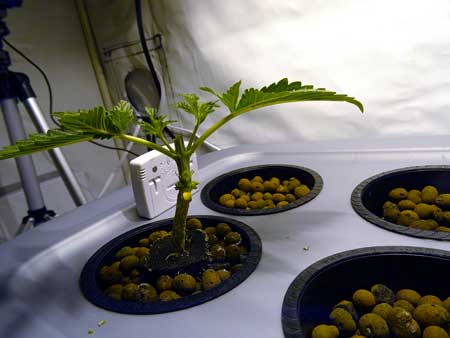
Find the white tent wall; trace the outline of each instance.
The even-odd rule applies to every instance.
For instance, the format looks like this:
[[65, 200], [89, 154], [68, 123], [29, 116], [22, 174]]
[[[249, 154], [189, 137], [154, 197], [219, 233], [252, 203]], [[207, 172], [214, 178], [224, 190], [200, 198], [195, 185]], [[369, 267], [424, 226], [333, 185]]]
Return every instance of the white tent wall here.
[[[135, 69], [148, 69], [148, 66], [143, 55], [136, 23], [136, 15], [134, 1], [102, 0], [87, 0], [86, 5], [89, 13], [89, 17], [95, 36], [98, 46], [99, 54], [102, 60], [111, 94], [115, 101], [122, 99], [128, 99], [124, 81], [127, 75]], [[144, 20], [144, 28], [148, 46], [154, 65], [159, 76], [167, 74], [164, 62], [164, 51], [159, 48], [161, 44], [159, 39], [152, 36], [160, 31], [152, 25], [151, 14], [147, 1], [142, 1], [142, 12]], [[162, 92], [161, 105], [162, 110], [168, 110], [165, 95], [165, 89], [163, 84]], [[161, 82], [165, 81], [161, 78]]]
[[[450, 57], [450, 3], [444, 0], [430, 1], [347, 0], [333, 1], [279, 1], [273, 0], [221, 1], [174, 0], [170, 1], [150, 1], [153, 15], [165, 37], [167, 58], [173, 86], [176, 93], [191, 91], [196, 87], [207, 85], [223, 90], [241, 78], [245, 86], [261, 86], [285, 77], [354, 96], [364, 102], [366, 113], [362, 116], [355, 107], [342, 103], [323, 103], [289, 104], [250, 113], [231, 123], [213, 138], [221, 146], [249, 143], [277, 142], [286, 140], [354, 138], [371, 136], [448, 134], [450, 130]], [[210, 119], [210, 124], [224, 114], [220, 113]]]
[[[169, 94], [169, 104], [179, 93], [196, 91], [198, 87], [206, 85], [221, 91], [242, 78], [244, 86], [260, 87], [285, 77], [353, 96], [365, 104], [366, 114], [360, 114], [355, 106], [344, 103], [305, 103], [287, 104], [250, 113], [227, 125], [212, 137], [212, 141], [223, 147], [246, 143], [264, 143], [291, 140], [311, 140], [412, 135], [448, 134], [450, 130], [450, 98], [450, 3], [445, 0], [426, 1], [420, 0], [340, 0], [336, 1], [216, 0], [148, 0], [150, 13], [144, 13], [148, 36], [161, 32], [163, 36], [163, 50], [154, 55], [156, 61], [163, 55], [168, 65], [164, 72], [165, 86]], [[115, 27], [94, 24], [96, 34], [104, 45], [117, 40], [126, 41], [136, 40], [133, 1], [90, 1], [93, 16], [108, 18], [112, 10]], [[203, 129], [227, 113], [222, 110], [209, 117]], [[186, 127], [190, 126], [190, 120], [171, 112]]]
[[[14, 45], [45, 70], [53, 88], [53, 111], [70, 111], [102, 104], [101, 98], [87, 50], [76, 8], [73, 0], [25, 0], [22, 7], [9, 9], [6, 21], [11, 32], [6, 38]], [[77, 176], [87, 199], [92, 200], [102, 188], [106, 177], [117, 164], [117, 155], [115, 151], [102, 149], [94, 145], [83, 143], [62, 148], [70, 165]], [[20, 179], [13, 159], [0, 161], [0, 189], [3, 193], [0, 199], [0, 239], [11, 238], [28, 210], [23, 192], [20, 188]], [[61, 214], [75, 207], [73, 202], [60, 177], [55, 174], [56, 170], [47, 153], [37, 153], [33, 158], [38, 175], [47, 177], [41, 184], [47, 208]], [[34, 68], [15, 52], [5, 46], [10, 54], [12, 62], [11, 70], [25, 73], [29, 76], [43, 113], [47, 114], [49, 107], [49, 97], [47, 88], [42, 77]], [[0, 146], [5, 146], [10, 144], [3, 118], [0, 114]], [[37, 132], [23, 106], [19, 104], [27, 133]], [[111, 191], [124, 184], [123, 179], [119, 172], [111, 187]], [[48, 115], [44, 115], [48, 124], [54, 126]], [[107, 142], [109, 146], [113, 142]]]
[[[197, 91], [198, 87], [207, 85], [219, 91], [225, 90], [236, 81], [243, 80], [243, 87], [260, 87], [285, 77], [353, 96], [364, 102], [366, 113], [361, 115], [355, 106], [344, 103], [319, 102], [287, 104], [250, 113], [229, 124], [212, 136], [211, 141], [223, 147], [247, 143], [267, 143], [291, 140], [314, 140], [411, 135], [449, 134], [450, 79], [450, 3], [445, 0], [396, 0], [279, 1], [233, 0], [143, 0], [145, 30], [147, 37], [162, 33], [162, 48], [158, 48], [158, 39], [150, 40], [149, 44], [155, 65], [163, 80], [165, 94], [161, 108], [180, 121], [182, 127], [190, 128], [192, 122], [186, 115], [170, 110], [170, 104], [178, 100], [181, 93], [195, 91], [205, 98], [211, 98]], [[102, 104], [73, 0], [24, 1], [23, 7], [9, 11], [7, 20], [12, 32], [9, 39], [45, 69], [53, 85], [55, 99], [54, 110], [72, 110]], [[134, 1], [112, 0], [85, 0], [113, 100], [125, 98], [124, 78], [133, 68], [147, 68], [139, 45], [135, 19]], [[89, 198], [99, 192], [110, 169], [117, 165], [117, 153], [97, 148], [89, 144], [79, 144], [64, 149], [71, 166], [80, 177]], [[30, 76], [44, 112], [48, 110], [47, 90], [39, 74], [19, 56], [11, 52], [14, 70], [26, 72]], [[3, 197], [0, 209], [0, 226], [22, 217], [26, 209], [23, 195]], [[45, 193], [48, 207], [62, 213], [73, 206], [61, 201], [63, 186], [60, 181], [50, 193]], [[14, 160], [0, 162], [0, 187], [11, 186], [18, 182]], [[45, 153], [34, 156], [39, 175], [55, 172], [54, 168]], [[226, 114], [222, 108], [206, 121], [203, 130]], [[3, 123], [0, 118], [0, 145], [9, 144]], [[28, 117], [23, 113], [27, 131], [35, 131]], [[119, 175], [110, 190], [124, 183]]]

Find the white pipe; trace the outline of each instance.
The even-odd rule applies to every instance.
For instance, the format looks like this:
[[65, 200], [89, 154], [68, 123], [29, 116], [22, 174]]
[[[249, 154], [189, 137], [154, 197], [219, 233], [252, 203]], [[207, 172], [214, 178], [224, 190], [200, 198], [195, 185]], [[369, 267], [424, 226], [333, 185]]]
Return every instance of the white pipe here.
[[[170, 125], [166, 127], [168, 128], [175, 133], [178, 133], [185, 136], [190, 136], [192, 133], [192, 131], [187, 129], [175, 126]], [[218, 151], [222, 149], [218, 146], [210, 142], [206, 141], [204, 141], [203, 144], [204, 145], [208, 148], [213, 151]], [[198, 139], [201, 136], [198, 134], [193, 135]]]

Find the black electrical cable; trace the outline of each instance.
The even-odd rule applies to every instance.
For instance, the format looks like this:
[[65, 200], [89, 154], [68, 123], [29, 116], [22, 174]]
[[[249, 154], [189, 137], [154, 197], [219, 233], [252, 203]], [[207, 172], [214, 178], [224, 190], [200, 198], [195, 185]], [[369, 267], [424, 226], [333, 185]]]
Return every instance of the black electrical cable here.
[[103, 148], [114, 150], [118, 150], [128, 152], [130, 154], [136, 156], [134, 157], [139, 157], [140, 155], [132, 151], [125, 149], [126, 148], [121, 148], [113, 147], [101, 144], [94, 141], [88, 141], [91, 143]]
[[[10, 42], [3, 38], [2, 41], [9, 47], [37, 69], [43, 77], [47, 86], [49, 94], [49, 113], [50, 117], [55, 124], [59, 127], [62, 127], [56, 120], [52, 114], [53, 110], [53, 95], [51, 85], [45, 72], [34, 62], [16, 47], [10, 43]], [[114, 150], [125, 151], [136, 157], [140, 156], [140, 155], [124, 148], [111, 147], [106, 145], [101, 144], [94, 141], [88, 141], [91, 143], [103, 148]]]
[[49, 113], [50, 117], [55, 124], [59, 126], [58, 122], [55, 119], [52, 114], [53, 110], [53, 95], [51, 86], [48, 78], [45, 72], [34, 62], [29, 58], [22, 52], [14, 46], [8, 41], [4, 38], [3, 37], [3, 42], [23, 58], [37, 69], [43, 77], [48, 89], [49, 95]]
[[161, 86], [155, 69], [152, 62], [146, 41], [143, 25], [142, 11], [141, 0], [135, 0], [135, 4], [137, 24], [139, 35], [140, 40], [144, 55], [149, 68], [151, 72], [153, 78], [156, 85], [159, 96], [161, 96]]
[[[143, 24], [141, 0], [135, 0], [136, 18], [140, 41], [147, 64], [151, 72], [154, 81], [156, 85], [159, 97], [161, 97], [162, 92], [161, 91], [161, 85], [158, 78], [156, 71], [152, 62], [146, 40], [145, 35]], [[174, 140], [174, 135], [168, 128], [164, 128], [164, 131]], [[152, 136], [152, 141], [154, 141], [154, 136]]]

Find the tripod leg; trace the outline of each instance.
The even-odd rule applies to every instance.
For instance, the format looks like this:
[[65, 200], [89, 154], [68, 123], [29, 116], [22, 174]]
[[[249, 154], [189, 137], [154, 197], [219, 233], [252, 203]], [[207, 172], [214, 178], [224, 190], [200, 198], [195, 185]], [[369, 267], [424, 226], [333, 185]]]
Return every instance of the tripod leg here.
[[[63, 153], [59, 148], [49, 150], [49, 153], [70, 194], [76, 205], [80, 206], [87, 203], [87, 200], [82, 191], [76, 178]], [[49, 130], [49, 126], [44, 118], [36, 99], [33, 97], [29, 97], [22, 102], [27, 110], [39, 132], [45, 133]]]
[[[31, 156], [24, 156], [22, 157], [16, 158], [16, 162], [27, 201], [28, 206], [30, 210], [37, 210], [45, 208], [43, 197], [40, 188], [37, 177], [36, 172]], [[3, 99], [1, 102], [1, 106], [10, 139], [13, 144], [22, 139], [26, 139], [23, 123], [21, 119], [16, 100], [12, 98], [8, 99]]]
[[[49, 127], [47, 123], [36, 99], [36, 96], [32, 88], [28, 77], [22, 73], [10, 72], [14, 79], [18, 96], [24, 105], [34, 124], [38, 131], [45, 134], [49, 129]], [[60, 149], [56, 148], [48, 151], [71, 196], [74, 202], [78, 206], [80, 206], [87, 203], [87, 199], [84, 195], [78, 182], [64, 155]]]

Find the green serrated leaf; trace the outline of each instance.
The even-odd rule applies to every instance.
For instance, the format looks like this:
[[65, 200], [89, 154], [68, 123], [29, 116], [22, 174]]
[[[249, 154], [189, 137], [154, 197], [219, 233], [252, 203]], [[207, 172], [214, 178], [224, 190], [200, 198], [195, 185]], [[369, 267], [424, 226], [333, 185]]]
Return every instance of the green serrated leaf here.
[[205, 87], [200, 87], [199, 89], [206, 92], [210, 93], [215, 96], [218, 97], [220, 96], [217, 92], [212, 89], [208, 87], [204, 86]]
[[45, 134], [35, 134], [29, 135], [29, 138], [25, 140], [19, 140], [15, 145], [7, 146], [0, 151], [0, 160], [10, 158], [31, 154], [38, 151], [43, 151], [68, 145], [85, 141], [89, 141], [95, 138], [95, 135], [81, 132], [77, 133], [73, 132], [62, 132], [59, 130], [50, 130]]
[[61, 125], [61, 128], [65, 130], [90, 132], [95, 134], [102, 138], [107, 138], [115, 135], [122, 134], [129, 125], [134, 120], [133, 112], [130, 104], [125, 101], [121, 101], [110, 111], [106, 110], [104, 107], [100, 106], [87, 110], [80, 110], [77, 112], [58, 112], [53, 114]]
[[226, 106], [227, 106], [230, 111], [230, 112], [234, 112], [237, 103], [239, 98], [240, 92], [240, 86], [242, 81], [237, 81], [239, 82], [234, 83], [226, 92], [221, 95], [212, 89], [208, 87], [201, 87], [200, 89], [206, 92], [208, 92], [215, 96]]
[[184, 101], [176, 103], [174, 107], [181, 109], [194, 116], [196, 120], [196, 126], [200, 125], [206, 118], [210, 114], [215, 111], [215, 108], [219, 106], [215, 102], [209, 101], [204, 102], [200, 101], [198, 95], [194, 94], [183, 94]]
[[240, 93], [240, 89], [241, 81], [238, 81], [229, 88], [223, 95], [219, 97], [219, 100], [227, 106], [231, 112], [235, 111], [237, 102], [238, 102], [239, 97]]
[[[298, 81], [290, 83], [287, 78], [260, 89], [249, 88], [245, 90], [235, 105], [232, 99], [238, 96], [237, 84], [234, 84], [225, 94], [220, 95], [208, 87], [203, 87], [202, 90], [209, 92], [219, 98], [230, 110], [230, 114], [218, 121], [206, 130], [190, 148], [191, 152], [195, 151], [206, 139], [222, 126], [233, 118], [253, 110], [264, 107], [279, 104], [291, 102], [312, 101], [345, 101], [354, 104], [363, 112], [363, 105], [357, 100], [344, 94], [337, 94], [334, 92], [323, 89], [315, 89], [311, 86], [305, 85]], [[227, 100], [222, 100], [225, 95]]]
[[287, 79], [283, 79], [278, 82], [270, 85], [259, 90], [252, 88], [246, 89], [242, 95], [235, 109], [232, 113], [238, 115], [246, 112], [252, 110], [267, 106], [284, 103], [306, 101], [345, 101], [354, 104], [363, 112], [363, 105], [355, 99], [344, 94], [337, 94], [334, 92], [323, 89], [324, 88], [316, 89], [309, 85], [302, 85], [301, 82], [295, 82], [289, 83]]
[[199, 99], [198, 95], [189, 93], [187, 94], [182, 94], [182, 96], [185, 101], [186, 102], [180, 102], [185, 104], [181, 107], [180, 108], [185, 110], [187, 112], [194, 115], [197, 113], [198, 109]]
[[134, 119], [133, 110], [131, 106], [128, 102], [122, 100], [115, 106], [113, 108], [110, 113], [109, 118], [111, 119], [111, 123], [117, 128], [120, 133], [123, 133], [129, 125]]
[[288, 91], [289, 89], [288, 90], [289, 83], [287, 78], [283, 78], [277, 83], [273, 83], [266, 88], [267, 87], [263, 87], [261, 90], [261, 91], [268, 92], [277, 92]]
[[87, 110], [80, 110], [77, 112], [64, 112], [54, 113], [54, 115], [58, 120], [62, 128], [66, 130], [79, 131], [88, 131], [93, 133], [102, 134], [114, 134], [118, 132], [118, 128], [114, 126], [111, 122], [111, 120], [108, 116], [109, 114], [104, 107], [94, 107], [93, 109]]
[[239, 100], [239, 95], [240, 81], [231, 86], [226, 92], [221, 95], [216, 93], [215, 91], [207, 87], [202, 87], [202, 90], [206, 91], [219, 98], [222, 103], [227, 106], [231, 113], [235, 115], [239, 115], [248, 111], [272, 105], [291, 102], [308, 101], [345, 101], [356, 105], [363, 112], [363, 106], [360, 102], [353, 98], [343, 94], [337, 94], [334, 92], [323, 89], [324, 88], [315, 89], [310, 85], [303, 85], [298, 81], [290, 83], [286, 77], [279, 81], [271, 84], [260, 89], [249, 88], [245, 90]]
[[167, 120], [168, 116], [166, 115], [157, 115], [157, 109], [153, 108], [146, 107], [145, 109], [149, 120], [149, 122], [142, 121], [138, 123], [142, 126], [144, 132], [147, 134], [156, 136], [161, 137], [165, 128], [170, 124], [177, 122], [173, 120]]

